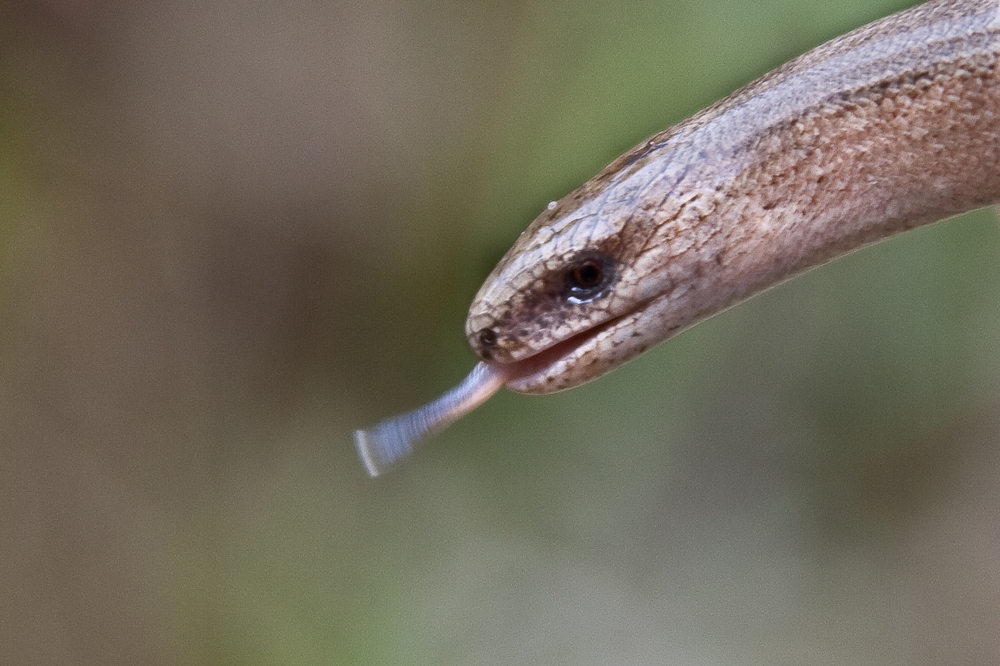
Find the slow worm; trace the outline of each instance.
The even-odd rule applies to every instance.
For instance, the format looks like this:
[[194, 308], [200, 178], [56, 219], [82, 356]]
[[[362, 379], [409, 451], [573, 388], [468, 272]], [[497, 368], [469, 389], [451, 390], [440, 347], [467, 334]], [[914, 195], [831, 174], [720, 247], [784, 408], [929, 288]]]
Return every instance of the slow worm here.
[[366, 469], [374, 476], [411, 450], [413, 443], [481, 404], [503, 385], [519, 393], [544, 394], [572, 388], [602, 375], [684, 329], [779, 282], [878, 239], [1000, 200], [1000, 3], [996, 0], [932, 0], [844, 35], [789, 62], [691, 118], [656, 135], [626, 153], [535, 219], [488, 277], [471, 305], [465, 333], [480, 362], [463, 384], [431, 404], [355, 434]]

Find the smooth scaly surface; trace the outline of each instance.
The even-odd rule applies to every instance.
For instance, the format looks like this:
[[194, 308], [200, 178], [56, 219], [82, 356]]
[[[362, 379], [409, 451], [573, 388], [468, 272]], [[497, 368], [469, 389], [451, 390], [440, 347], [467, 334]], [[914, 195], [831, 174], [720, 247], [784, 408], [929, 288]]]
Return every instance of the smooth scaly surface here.
[[[471, 306], [466, 328], [470, 343], [482, 359], [504, 364], [522, 361], [562, 342], [562, 352], [538, 371], [507, 383], [515, 391], [540, 394], [571, 388], [598, 377], [681, 330], [780, 281], [855, 248], [897, 232], [997, 201], [1000, 195], [1000, 85], [997, 68], [1000, 37], [997, 1], [934, 1], [871, 24], [803, 55], [694, 117], [647, 140], [540, 215], [522, 235], [486, 281]], [[600, 256], [614, 267], [612, 283], [602, 296], [580, 303], [567, 299], [565, 285], [574, 265], [587, 256]]]
[[[514, 391], [541, 394], [567, 389], [597, 378], [685, 328], [796, 274], [878, 239], [1000, 200], [1000, 2], [980, 0], [937, 0], [883, 19], [836, 39], [784, 65], [699, 114], [643, 142], [541, 214], [521, 236], [484, 283], [471, 306], [465, 330], [474, 352]], [[375, 428], [392, 452], [407, 452], [422, 429], [399, 425], [428, 418], [433, 430], [457, 417], [438, 403]]]

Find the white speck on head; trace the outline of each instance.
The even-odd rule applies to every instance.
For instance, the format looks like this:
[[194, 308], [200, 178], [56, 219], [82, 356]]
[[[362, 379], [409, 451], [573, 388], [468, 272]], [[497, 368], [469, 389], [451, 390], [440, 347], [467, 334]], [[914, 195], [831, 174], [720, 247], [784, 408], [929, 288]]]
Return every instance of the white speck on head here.
[[557, 205], [557, 201], [550, 201], [547, 206], [547, 210], [553, 210]]

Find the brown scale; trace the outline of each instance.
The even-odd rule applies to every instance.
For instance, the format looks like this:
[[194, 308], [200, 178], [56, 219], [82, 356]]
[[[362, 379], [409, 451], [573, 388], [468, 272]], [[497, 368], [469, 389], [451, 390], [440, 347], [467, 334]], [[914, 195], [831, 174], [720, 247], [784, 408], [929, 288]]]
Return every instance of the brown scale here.
[[358, 449], [372, 475], [407, 453], [418, 438], [437, 430], [482, 402], [502, 385], [519, 392], [541, 394], [572, 388], [602, 375], [684, 329], [779, 282], [870, 242], [955, 214], [1000, 201], [1000, 3], [982, 0], [936, 0], [870, 24], [798, 57], [695, 116], [643, 142], [541, 214], [518, 239], [485, 282], [471, 305], [465, 333], [481, 362], [462, 385], [428, 406], [357, 433]]

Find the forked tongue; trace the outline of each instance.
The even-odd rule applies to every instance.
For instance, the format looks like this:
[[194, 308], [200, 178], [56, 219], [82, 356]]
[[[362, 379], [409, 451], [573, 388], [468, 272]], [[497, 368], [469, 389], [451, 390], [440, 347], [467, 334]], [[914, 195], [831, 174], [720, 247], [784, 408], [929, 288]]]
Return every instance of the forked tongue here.
[[429, 404], [412, 411], [387, 419], [367, 430], [356, 430], [354, 434], [356, 446], [363, 463], [370, 476], [375, 477], [383, 473], [396, 461], [408, 455], [419, 441], [426, 437], [439, 432], [486, 401], [501, 388], [511, 375], [510, 368], [502, 366], [480, 362], [460, 384]]

